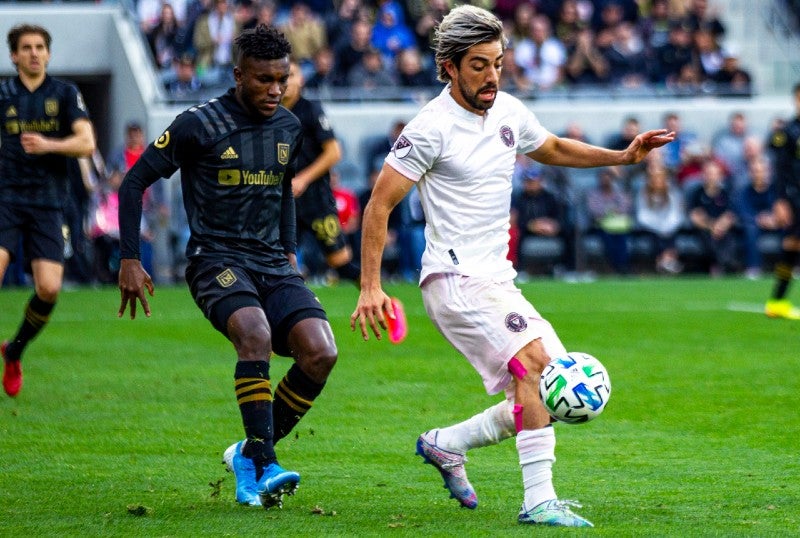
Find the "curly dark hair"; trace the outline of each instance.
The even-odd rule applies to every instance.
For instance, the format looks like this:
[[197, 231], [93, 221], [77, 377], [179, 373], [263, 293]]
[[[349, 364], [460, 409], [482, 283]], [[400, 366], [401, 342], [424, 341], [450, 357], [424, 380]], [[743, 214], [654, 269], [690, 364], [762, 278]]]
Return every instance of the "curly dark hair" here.
[[237, 64], [241, 64], [241, 61], [245, 58], [253, 58], [263, 60], [273, 60], [285, 58], [291, 54], [291, 46], [285, 36], [281, 31], [274, 27], [261, 24], [254, 28], [243, 31], [235, 40], [235, 44], [237, 47]]
[[50, 47], [52, 39], [50, 33], [42, 26], [30, 24], [22, 24], [12, 27], [7, 36], [7, 44], [8, 42], [10, 52], [17, 52], [19, 41], [22, 35], [31, 34], [38, 34], [44, 39], [47, 50], [50, 50]]

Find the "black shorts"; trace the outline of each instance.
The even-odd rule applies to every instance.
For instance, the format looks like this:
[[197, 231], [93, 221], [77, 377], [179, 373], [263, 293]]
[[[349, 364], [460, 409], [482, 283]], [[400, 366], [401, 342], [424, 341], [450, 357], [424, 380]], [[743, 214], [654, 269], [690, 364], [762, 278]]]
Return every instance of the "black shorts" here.
[[31, 260], [46, 259], [60, 263], [64, 263], [64, 247], [63, 214], [60, 209], [30, 207], [5, 203], [0, 203], [0, 248], [7, 249], [13, 262], [21, 237], [26, 266]]
[[325, 183], [318, 185], [319, 181], [311, 185], [307, 191], [296, 200], [296, 209], [298, 229], [298, 234], [304, 230], [311, 232], [325, 255], [340, 251], [347, 245], [346, 240], [341, 231], [335, 199], [329, 186]]
[[792, 211], [792, 222], [784, 231], [786, 236], [796, 238], [800, 238], [800, 192], [793, 190], [791, 195], [783, 197], [788, 201]]
[[186, 276], [192, 296], [207, 318], [217, 330], [227, 337], [227, 320], [238, 309], [251, 306], [263, 309], [270, 327], [273, 351], [281, 356], [291, 356], [288, 344], [288, 335], [292, 327], [300, 321], [309, 318], [319, 318], [327, 321], [326, 313], [315, 295], [305, 284], [300, 275], [271, 275], [253, 271], [237, 266], [226, 265], [216, 261], [194, 261], [187, 267]]

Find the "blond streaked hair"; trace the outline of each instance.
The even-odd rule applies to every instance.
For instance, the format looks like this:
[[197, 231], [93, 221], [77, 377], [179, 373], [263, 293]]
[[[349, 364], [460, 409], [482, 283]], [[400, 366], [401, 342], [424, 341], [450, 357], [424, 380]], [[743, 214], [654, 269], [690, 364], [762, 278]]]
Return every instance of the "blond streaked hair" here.
[[442, 82], [450, 82], [451, 78], [444, 68], [444, 63], [449, 60], [458, 66], [468, 49], [477, 44], [500, 41], [504, 51], [507, 45], [507, 40], [503, 32], [503, 25], [500, 19], [485, 9], [465, 4], [452, 9], [442, 20], [435, 30], [434, 39], [435, 60], [437, 71], [437, 78]]

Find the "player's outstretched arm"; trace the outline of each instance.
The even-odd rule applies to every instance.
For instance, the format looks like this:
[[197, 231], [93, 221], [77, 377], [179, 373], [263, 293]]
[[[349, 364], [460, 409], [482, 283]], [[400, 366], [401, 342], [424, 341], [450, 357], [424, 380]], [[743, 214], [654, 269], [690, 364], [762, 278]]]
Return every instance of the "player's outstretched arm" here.
[[136, 319], [137, 300], [142, 303], [142, 308], [146, 316], [150, 318], [151, 312], [150, 307], [144, 292], [146, 288], [150, 296], [154, 296], [154, 285], [150, 276], [144, 269], [139, 259], [121, 259], [119, 278], [119, 287], [121, 295], [121, 302], [117, 317], [122, 317], [128, 305], [130, 305], [130, 319]]
[[577, 140], [550, 135], [543, 145], [526, 155], [543, 164], [581, 168], [612, 166], [634, 164], [640, 162], [652, 150], [673, 141], [676, 133], [661, 129], [648, 131], [637, 136], [625, 150], [613, 150], [585, 143]]
[[386, 164], [384, 164], [364, 211], [362, 226], [361, 289], [357, 306], [351, 317], [351, 330], [359, 327], [364, 340], [369, 340], [369, 329], [377, 339], [381, 339], [381, 332], [388, 327], [385, 316], [394, 317], [394, 308], [388, 295], [381, 288], [381, 260], [386, 240], [389, 215], [394, 208], [405, 196], [415, 184]]

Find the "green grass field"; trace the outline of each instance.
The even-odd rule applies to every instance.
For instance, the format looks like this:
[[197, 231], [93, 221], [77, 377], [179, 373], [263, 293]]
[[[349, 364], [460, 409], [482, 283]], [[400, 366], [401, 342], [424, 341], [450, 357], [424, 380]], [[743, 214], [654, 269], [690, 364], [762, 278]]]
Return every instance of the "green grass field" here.
[[[445, 343], [426, 318], [416, 286], [388, 287], [405, 302], [411, 330], [404, 344], [362, 340], [348, 329], [357, 294], [350, 285], [316, 290], [329, 313], [341, 354], [327, 388], [292, 437], [277, 444], [282, 465], [302, 473], [301, 488], [279, 511], [240, 507], [233, 500], [234, 480], [220, 463], [222, 451], [243, 434], [233, 395], [233, 349], [202, 316], [185, 288], [160, 287], [151, 301], [153, 317], [134, 320], [116, 318], [120, 298], [116, 289], [65, 291], [48, 328], [29, 348], [24, 362], [25, 384], [19, 398], [0, 397], [0, 535], [7, 536], [529, 536], [796, 536], [800, 531], [800, 497], [798, 323], [767, 319], [758, 312], [772, 284], [768, 281], [685, 279], [613, 279], [578, 285], [546, 280], [523, 285], [526, 295], [554, 325], [568, 349], [593, 353], [605, 363], [614, 386], [610, 402], [601, 418], [580, 426], [558, 425], [554, 479], [559, 496], [582, 501], [581, 513], [597, 526], [583, 531], [519, 526], [515, 521], [523, 493], [514, 440], [471, 452], [468, 470], [481, 504], [475, 511], [461, 509], [448, 497], [437, 472], [413, 454], [419, 432], [461, 420], [498, 400], [485, 394], [474, 370]], [[29, 290], [0, 290], [0, 335], [7, 337], [15, 331]], [[282, 376], [290, 360], [275, 358], [272, 377]]]

